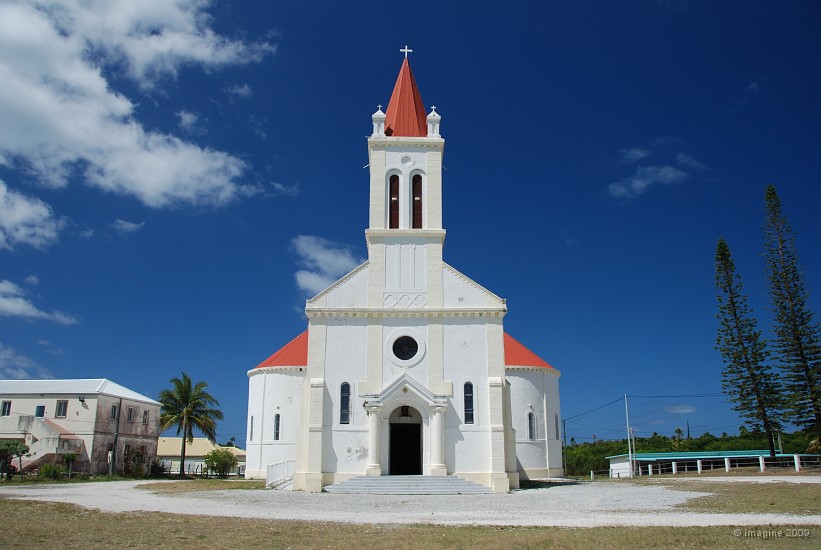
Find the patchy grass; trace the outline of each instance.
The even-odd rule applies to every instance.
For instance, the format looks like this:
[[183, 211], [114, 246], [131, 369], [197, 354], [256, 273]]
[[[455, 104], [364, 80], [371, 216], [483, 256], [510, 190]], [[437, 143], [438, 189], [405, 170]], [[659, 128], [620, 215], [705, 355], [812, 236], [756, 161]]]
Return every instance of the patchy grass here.
[[780, 482], [756, 483], [694, 481], [682, 480], [671, 483], [657, 482], [672, 489], [710, 493], [709, 495], [692, 499], [677, 507], [694, 511], [717, 513], [784, 513], [802, 515], [814, 515], [821, 514], [821, 489], [818, 484], [799, 484]]
[[25, 485], [45, 485], [68, 484], [95, 482], [122, 481], [133, 481], [140, 478], [125, 477], [119, 476], [107, 476], [101, 475], [92, 477], [90, 476], [82, 476], [75, 473], [71, 479], [65, 478], [58, 478], [52, 479], [48, 477], [41, 477], [36, 475], [26, 474], [22, 479], [17, 473], [11, 481], [3, 479], [0, 486], [8, 486], [12, 485], [16, 486]]
[[149, 490], [156, 493], [170, 494], [217, 490], [252, 490], [265, 488], [265, 482], [261, 480], [227, 479], [207, 479], [194, 478], [190, 479], [180, 479], [172, 481], [142, 484], [136, 488]]
[[456, 526], [408, 525], [365, 525], [176, 515], [163, 513], [103, 513], [68, 504], [5, 499], [0, 499], [0, 520], [3, 548], [78, 547], [93, 549], [181, 547], [302, 549], [321, 548], [357, 548], [401, 550], [423, 548], [506, 548], [531, 549], [553, 547], [573, 550], [631, 548], [756, 548], [815, 549], [821, 534], [816, 526], [716, 527], [680, 528], [658, 527], [646, 528], [624, 527], [589, 528]]

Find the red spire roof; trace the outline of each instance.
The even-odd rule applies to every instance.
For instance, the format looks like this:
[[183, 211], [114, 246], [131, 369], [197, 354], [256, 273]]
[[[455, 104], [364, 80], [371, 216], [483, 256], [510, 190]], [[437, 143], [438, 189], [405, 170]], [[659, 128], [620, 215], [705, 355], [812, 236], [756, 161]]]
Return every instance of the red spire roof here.
[[[308, 330], [306, 330], [260, 364], [256, 368], [287, 366], [307, 366], [308, 352]], [[554, 368], [530, 350], [506, 333], [504, 333], [505, 366], [537, 367], [548, 368]]]
[[421, 97], [408, 61], [406, 57], [400, 70], [386, 113], [385, 134], [389, 136], [427, 137], [427, 128], [426, 113]]

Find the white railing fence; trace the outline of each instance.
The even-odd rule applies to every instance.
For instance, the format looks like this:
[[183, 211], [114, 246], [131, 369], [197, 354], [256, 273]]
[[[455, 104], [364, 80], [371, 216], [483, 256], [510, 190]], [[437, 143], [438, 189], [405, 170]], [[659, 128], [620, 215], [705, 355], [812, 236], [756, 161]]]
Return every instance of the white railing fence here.
[[294, 458], [289, 460], [281, 461], [268, 466], [267, 465], [266, 480], [266, 487], [270, 488], [274, 488], [287, 482], [294, 478], [295, 462]]

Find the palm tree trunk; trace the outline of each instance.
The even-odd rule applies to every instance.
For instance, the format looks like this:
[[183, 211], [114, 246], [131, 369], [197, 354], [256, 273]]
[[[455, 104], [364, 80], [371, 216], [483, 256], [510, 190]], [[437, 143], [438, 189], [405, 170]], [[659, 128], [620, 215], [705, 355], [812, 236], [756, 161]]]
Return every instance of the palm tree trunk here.
[[184, 474], [184, 466], [186, 451], [186, 446], [187, 438], [185, 434], [182, 439], [181, 456], [181, 461], [179, 475], [182, 477]]

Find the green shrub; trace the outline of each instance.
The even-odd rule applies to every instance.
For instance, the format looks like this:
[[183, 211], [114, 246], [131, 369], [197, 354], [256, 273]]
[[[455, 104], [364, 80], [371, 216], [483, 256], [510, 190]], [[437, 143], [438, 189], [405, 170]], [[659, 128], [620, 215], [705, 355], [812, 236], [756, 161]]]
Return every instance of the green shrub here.
[[41, 478], [58, 479], [62, 478], [64, 470], [63, 466], [60, 464], [43, 464], [39, 469], [39, 477]]
[[216, 473], [221, 478], [227, 478], [232, 468], [236, 467], [238, 462], [236, 456], [230, 451], [226, 449], [217, 449], [204, 456], [204, 461], [209, 471]]

